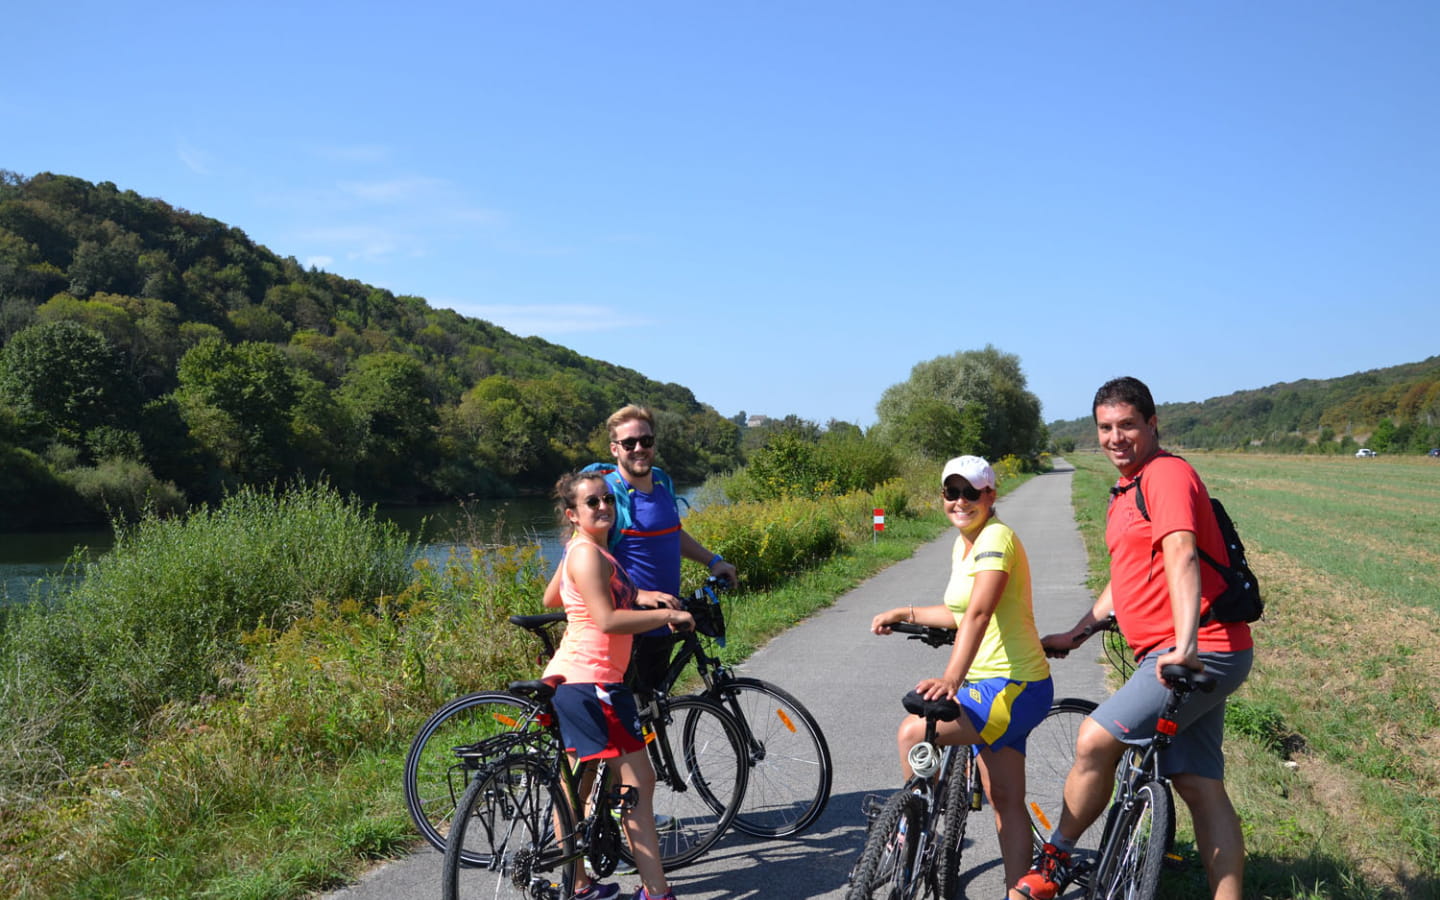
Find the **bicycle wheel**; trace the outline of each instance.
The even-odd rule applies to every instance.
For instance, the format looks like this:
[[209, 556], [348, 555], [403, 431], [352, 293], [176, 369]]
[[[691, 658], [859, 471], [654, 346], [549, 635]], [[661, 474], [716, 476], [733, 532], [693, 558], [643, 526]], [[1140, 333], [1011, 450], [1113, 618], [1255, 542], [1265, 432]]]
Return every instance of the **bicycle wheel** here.
[[[533, 898], [553, 889], [560, 898], [573, 895], [574, 863], [568, 861], [575, 850], [575, 820], [554, 773], [535, 756], [506, 756], [481, 771], [471, 782], [456, 809], [443, 859], [442, 890], [443, 900], [491, 900]], [[466, 857], [489, 860], [483, 868], [465, 863]]]
[[852, 874], [845, 900], [907, 900], [915, 895], [920, 881], [915, 870], [924, 814], [924, 800], [910, 791], [902, 789], [888, 798], [870, 828], [862, 854]]
[[[1096, 707], [1096, 703], [1085, 699], [1065, 698], [1055, 702], [1046, 716], [1028, 735], [1026, 743], [1026, 804], [1031, 816], [1032, 833], [1036, 849], [1050, 839], [1060, 820], [1065, 780], [1074, 762], [1078, 732], [1081, 724]], [[1103, 832], [1103, 815], [1076, 842], [1076, 852], [1081, 863], [1092, 861], [1099, 849]]]
[[1173, 801], [1166, 785], [1153, 781], [1147, 781], [1138, 787], [1133, 805], [1128, 809], [1120, 810], [1090, 881], [1088, 897], [1107, 900], [1150, 900], [1155, 897], [1167, 847], [1168, 836], [1173, 833], [1174, 821]]
[[[719, 839], [732, 822], [746, 789], [747, 772], [744, 763], [744, 740], [739, 726], [725, 709], [701, 696], [685, 696], [665, 701], [662, 721], [655, 723], [653, 735], [647, 746], [657, 776], [654, 803], [661, 862], [667, 871], [693, 862]], [[627, 861], [634, 862], [627, 847], [624, 851]]]
[[794, 835], [815, 823], [829, 801], [834, 767], [822, 730], [808, 710], [793, 695], [770, 683], [751, 678], [735, 678], [718, 685], [719, 696], [741, 724], [747, 738], [749, 767], [748, 786], [734, 824], [737, 829], [754, 836], [779, 837]]
[[968, 817], [971, 810], [972, 790], [980, 790], [980, 778], [976, 757], [968, 747], [954, 747], [942, 779], [942, 806], [937, 816], [940, 830], [933, 840], [936, 857], [936, 878], [937, 896], [944, 900], [954, 896], [959, 883], [959, 874]]
[[[419, 833], [435, 848], [444, 851], [446, 838], [457, 802], [484, 761], [480, 756], [465, 751], [485, 739], [516, 728], [534, 707], [527, 699], [505, 692], [487, 691], [463, 696], [450, 701], [434, 713], [419, 730], [406, 756], [403, 778], [405, 804]], [[489, 858], [465, 856], [464, 863], [471, 865], [486, 865]]]

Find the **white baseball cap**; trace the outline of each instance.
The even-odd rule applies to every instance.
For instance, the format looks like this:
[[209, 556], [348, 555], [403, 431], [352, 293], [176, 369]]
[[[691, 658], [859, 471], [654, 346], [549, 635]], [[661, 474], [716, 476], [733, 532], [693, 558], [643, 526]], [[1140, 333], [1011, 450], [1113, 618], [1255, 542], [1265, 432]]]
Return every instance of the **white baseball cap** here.
[[966, 480], [970, 485], [978, 490], [989, 488], [994, 489], [996, 485], [996, 477], [993, 469], [986, 460], [977, 456], [967, 455], [953, 458], [946, 463], [942, 472], [941, 480], [942, 486], [951, 476], [958, 475]]

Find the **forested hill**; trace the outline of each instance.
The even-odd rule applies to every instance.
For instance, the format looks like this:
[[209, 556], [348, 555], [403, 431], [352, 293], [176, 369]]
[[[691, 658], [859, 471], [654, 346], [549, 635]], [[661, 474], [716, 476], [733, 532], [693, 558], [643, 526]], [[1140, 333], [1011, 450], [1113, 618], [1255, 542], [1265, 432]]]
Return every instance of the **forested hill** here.
[[537, 338], [520, 338], [490, 324], [336, 275], [306, 268], [253, 242], [240, 229], [116, 187], [48, 173], [27, 177], [0, 170], [0, 528], [94, 519], [106, 505], [134, 506], [147, 496], [165, 508], [215, 498], [231, 485], [318, 476], [370, 499], [407, 501], [543, 487], [574, 464], [608, 455], [596, 429], [610, 411], [627, 402], [646, 403], [662, 413], [664, 463], [682, 480], [734, 465], [739, 457], [739, 429], [677, 384], [666, 384]]
[[[1424, 453], [1440, 444], [1440, 355], [1422, 361], [1326, 379], [1303, 379], [1195, 402], [1162, 404], [1157, 409], [1163, 441], [1169, 448], [1251, 449], [1275, 452], [1346, 453], [1364, 445], [1383, 453]], [[1096, 437], [1091, 417], [1049, 423], [1050, 436], [1057, 446], [1096, 447]]]

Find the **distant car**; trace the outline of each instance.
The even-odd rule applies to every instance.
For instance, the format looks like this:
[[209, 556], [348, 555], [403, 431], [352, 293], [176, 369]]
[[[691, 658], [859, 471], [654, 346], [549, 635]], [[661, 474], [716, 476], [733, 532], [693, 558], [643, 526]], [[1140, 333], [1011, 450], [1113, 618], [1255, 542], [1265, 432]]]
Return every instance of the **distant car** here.
[[1428, 452], [1428, 457], [1440, 457], [1440, 448], [1431, 448]]
[[1355, 454], [1356, 458], [1370, 458], [1378, 456], [1374, 450], [1367, 448], [1361, 448]]

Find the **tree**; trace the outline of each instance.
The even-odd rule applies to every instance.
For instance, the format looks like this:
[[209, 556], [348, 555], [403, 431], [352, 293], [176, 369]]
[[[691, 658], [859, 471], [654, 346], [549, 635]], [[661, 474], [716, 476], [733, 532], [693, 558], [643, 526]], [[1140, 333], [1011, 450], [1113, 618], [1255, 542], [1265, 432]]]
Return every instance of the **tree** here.
[[[978, 453], [994, 459], [1011, 454], [1028, 459], [1042, 451], [1047, 436], [1040, 417], [1040, 403], [1027, 388], [1018, 357], [987, 345], [983, 350], [962, 352], [916, 364], [908, 381], [893, 385], [884, 392], [877, 408], [880, 435], [893, 441], [920, 440], [929, 454], [941, 458], [960, 452]], [[945, 441], [954, 440], [953, 449], [941, 449]], [[931, 416], [939, 418], [934, 424], [925, 422]], [[974, 432], [978, 425], [978, 443]]]
[[292, 411], [298, 395], [297, 381], [283, 353], [275, 345], [249, 342], [232, 346], [217, 338], [207, 338], [183, 355], [178, 368], [179, 385], [174, 398], [191, 433], [203, 448], [214, 454], [224, 468], [245, 481], [266, 481], [285, 473], [290, 461]]
[[356, 426], [358, 446], [357, 474], [378, 489], [413, 492], [417, 485], [428, 484], [427, 477], [435, 462], [438, 418], [422, 364], [412, 357], [397, 352], [385, 352], [362, 356], [343, 379], [339, 396]]
[[133, 429], [141, 402], [138, 385], [130, 376], [124, 355], [116, 350], [101, 333], [73, 321], [59, 321], [31, 326], [18, 333], [0, 352], [0, 398], [14, 406], [21, 421], [76, 447], [83, 446], [85, 433], [104, 424]]

